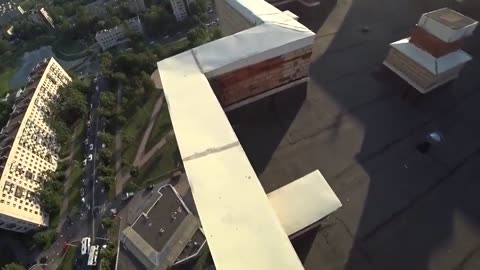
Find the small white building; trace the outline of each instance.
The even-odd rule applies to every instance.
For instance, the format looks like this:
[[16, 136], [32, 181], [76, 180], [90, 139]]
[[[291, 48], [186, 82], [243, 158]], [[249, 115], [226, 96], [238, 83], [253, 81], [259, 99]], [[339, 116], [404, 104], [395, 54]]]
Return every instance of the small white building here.
[[115, 26], [114, 28], [108, 29], [103, 30], [96, 33], [95, 38], [97, 42], [103, 50], [106, 50], [117, 45], [128, 41], [127, 30], [129, 30], [135, 33], [143, 33], [143, 28], [139, 17], [135, 17], [126, 21], [120, 25]]

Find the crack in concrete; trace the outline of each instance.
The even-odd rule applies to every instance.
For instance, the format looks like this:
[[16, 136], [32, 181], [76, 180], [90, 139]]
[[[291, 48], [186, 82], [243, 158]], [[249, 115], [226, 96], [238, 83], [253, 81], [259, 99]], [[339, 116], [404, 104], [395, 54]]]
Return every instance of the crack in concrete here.
[[199, 158], [212, 154], [224, 151], [226, 150], [240, 145], [239, 141], [235, 141], [237, 142], [230, 143], [223, 146], [211, 148], [209, 148], [201, 152], [193, 154], [189, 156], [184, 158], [183, 161], [186, 162], [190, 160], [198, 159]]

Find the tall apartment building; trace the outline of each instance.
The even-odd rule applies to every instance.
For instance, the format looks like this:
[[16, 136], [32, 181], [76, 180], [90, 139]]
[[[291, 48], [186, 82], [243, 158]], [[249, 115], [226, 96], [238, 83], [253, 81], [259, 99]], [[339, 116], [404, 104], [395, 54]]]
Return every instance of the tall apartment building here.
[[24, 232], [42, 227], [48, 226], [49, 217], [40, 207], [36, 190], [41, 187], [43, 182], [47, 180], [47, 173], [56, 170], [57, 164], [57, 157], [56, 152], [58, 148], [53, 130], [48, 126], [46, 121], [49, 114], [48, 102], [55, 98], [58, 88], [70, 82], [71, 78], [52, 57], [48, 62], [44, 61], [37, 65], [31, 73], [24, 91], [16, 100], [8, 124], [0, 131], [0, 167], [2, 171], [0, 181], [0, 228], [20, 232]]
[[97, 42], [103, 50], [106, 50], [117, 45], [128, 41], [127, 32], [129, 30], [135, 33], [143, 33], [143, 28], [139, 17], [135, 17], [125, 21], [122, 25], [115, 26], [114, 28], [108, 29], [103, 30], [96, 33], [95, 38]]
[[189, 11], [189, 7], [193, 0], [170, 0], [171, 5], [172, 7], [173, 13], [177, 21], [181, 21], [185, 20], [188, 16]]

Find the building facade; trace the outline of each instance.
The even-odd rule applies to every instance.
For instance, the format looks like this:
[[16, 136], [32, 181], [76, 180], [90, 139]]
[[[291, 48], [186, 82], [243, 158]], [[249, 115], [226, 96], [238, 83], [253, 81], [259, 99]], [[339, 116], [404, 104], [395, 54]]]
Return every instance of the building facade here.
[[97, 32], [95, 38], [97, 42], [102, 49], [102, 50], [106, 50], [117, 45], [128, 41], [127, 32], [131, 31], [135, 33], [143, 33], [143, 28], [139, 17], [135, 17], [126, 21], [122, 24], [110, 29], [107, 29]]
[[193, 0], [170, 0], [171, 5], [172, 7], [173, 13], [177, 21], [181, 21], [185, 20], [188, 16], [189, 12], [189, 7]]
[[49, 115], [48, 102], [56, 97], [57, 90], [72, 80], [59, 64], [52, 57], [48, 62], [44, 61], [37, 65], [31, 73], [24, 91], [16, 100], [8, 124], [0, 131], [0, 167], [2, 171], [0, 181], [0, 228], [20, 232], [25, 232], [47, 226], [49, 219], [48, 214], [41, 209], [36, 191], [41, 187], [43, 182], [47, 181], [49, 172], [57, 170], [57, 145], [54, 131], [48, 126], [47, 121]]

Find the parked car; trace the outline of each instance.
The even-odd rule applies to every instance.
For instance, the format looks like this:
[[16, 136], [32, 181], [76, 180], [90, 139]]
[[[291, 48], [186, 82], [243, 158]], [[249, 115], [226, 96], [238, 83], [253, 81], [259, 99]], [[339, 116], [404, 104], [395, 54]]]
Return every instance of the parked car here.
[[92, 154], [89, 154], [88, 157], [88, 161], [92, 161], [93, 157]]
[[147, 190], [153, 190], [154, 186], [155, 185], [151, 184], [147, 186], [146, 189]]
[[81, 188], [80, 191], [81, 196], [84, 197], [85, 196], [85, 192], [84, 188]]
[[132, 192], [127, 192], [123, 195], [122, 200], [125, 201], [131, 199], [134, 195], [134, 193]]
[[93, 149], [93, 144], [90, 144], [89, 146], [89, 150], [92, 151]]
[[86, 166], [87, 162], [87, 159], [84, 159], [83, 162], [83, 166]]

